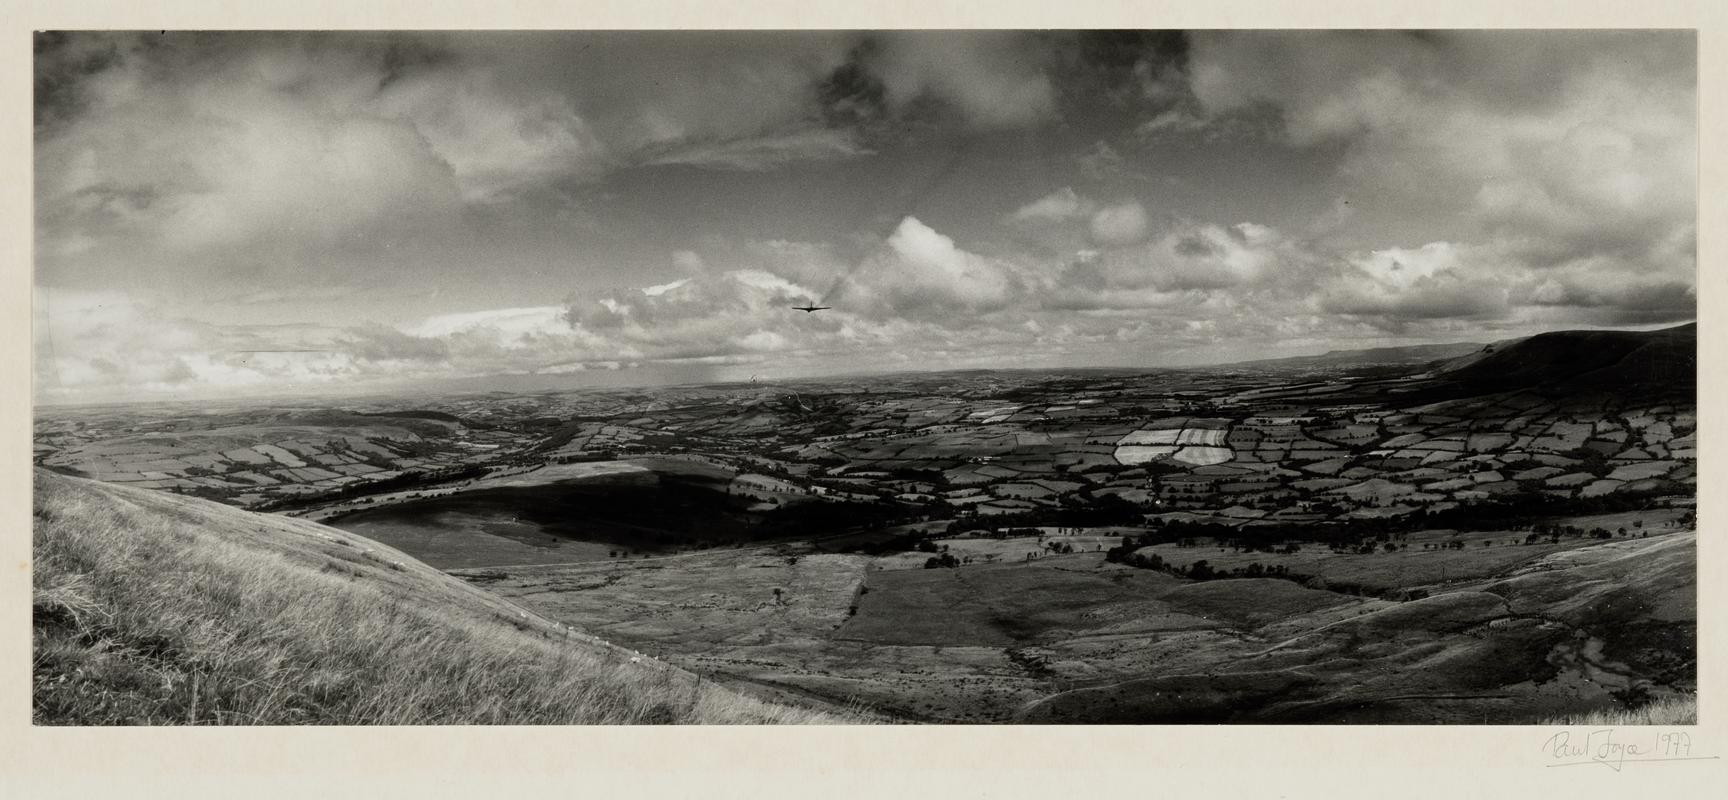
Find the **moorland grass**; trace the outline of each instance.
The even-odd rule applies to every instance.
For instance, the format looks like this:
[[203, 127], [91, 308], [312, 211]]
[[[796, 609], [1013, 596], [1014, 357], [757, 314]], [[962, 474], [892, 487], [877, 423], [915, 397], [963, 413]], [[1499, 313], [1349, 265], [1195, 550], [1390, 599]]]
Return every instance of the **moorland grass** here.
[[333, 724], [842, 723], [860, 719], [767, 703], [706, 682], [695, 675], [570, 630], [364, 538], [300, 520], [254, 514], [199, 500], [37, 472], [34, 508], [34, 600], [33, 721], [37, 724]]
[[1650, 725], [1697, 725], [1697, 695], [1672, 695], [1629, 709], [1608, 709], [1547, 720], [1542, 724], [1557, 726], [1627, 726]]

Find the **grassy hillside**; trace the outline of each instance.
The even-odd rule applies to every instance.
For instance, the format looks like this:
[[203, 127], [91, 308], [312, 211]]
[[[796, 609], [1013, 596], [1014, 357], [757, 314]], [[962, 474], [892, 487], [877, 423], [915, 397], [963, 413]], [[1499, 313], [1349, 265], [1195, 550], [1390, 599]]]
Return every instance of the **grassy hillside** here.
[[1222, 366], [1241, 368], [1287, 369], [1311, 369], [1377, 365], [1417, 365], [1443, 359], [1459, 358], [1482, 350], [1482, 343], [1456, 343], [1380, 347], [1346, 350], [1334, 350], [1320, 355], [1262, 359], [1227, 364]]
[[1689, 324], [1651, 331], [1622, 331], [1582, 330], [1549, 332], [1508, 343], [1449, 362], [1442, 377], [1481, 389], [1508, 390], [1529, 387], [1625, 388], [1654, 386], [1679, 390], [1688, 389], [1696, 382], [1696, 324]]
[[[1373, 600], [1356, 605], [1312, 606], [1316, 611], [1263, 624], [1253, 632], [1262, 649], [1247, 653], [1220, 650], [1191, 670], [1073, 689], [1037, 701], [1022, 709], [1018, 721], [1123, 724], [1183, 722], [1452, 723], [1623, 720], [1625, 725], [1685, 720], [1696, 685], [1696, 534], [1689, 531], [1645, 539], [1627, 539], [1551, 553], [1499, 576], [1431, 585], [1433, 596], [1404, 602]], [[1185, 607], [1212, 616], [1255, 607], [1265, 590], [1248, 579], [1184, 585], [1211, 596], [1185, 598]]]
[[202, 500], [104, 484], [37, 471], [34, 509], [34, 721], [38, 724], [353, 724], [832, 723], [858, 720], [762, 702], [701, 680], [697, 676], [583, 635], [443, 574], [389, 547], [315, 523], [246, 512]]
[[1639, 725], [1697, 725], [1697, 695], [1684, 695], [1664, 698], [1635, 709], [1610, 709], [1558, 718], [1544, 721], [1544, 725], [1583, 726], [1595, 727]]

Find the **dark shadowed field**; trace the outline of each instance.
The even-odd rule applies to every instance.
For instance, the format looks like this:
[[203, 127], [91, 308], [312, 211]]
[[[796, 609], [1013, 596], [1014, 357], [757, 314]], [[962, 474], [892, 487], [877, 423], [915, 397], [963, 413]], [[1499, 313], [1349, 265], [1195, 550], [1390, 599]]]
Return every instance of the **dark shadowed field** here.
[[337, 516], [328, 523], [405, 550], [435, 566], [451, 569], [526, 564], [547, 564], [636, 558], [830, 531], [837, 520], [856, 523], [880, 511], [869, 504], [792, 502], [765, 508], [748, 494], [731, 492], [732, 476], [659, 461], [646, 461], [654, 467], [543, 481], [528, 479], [481, 481], [472, 488], [441, 492]]

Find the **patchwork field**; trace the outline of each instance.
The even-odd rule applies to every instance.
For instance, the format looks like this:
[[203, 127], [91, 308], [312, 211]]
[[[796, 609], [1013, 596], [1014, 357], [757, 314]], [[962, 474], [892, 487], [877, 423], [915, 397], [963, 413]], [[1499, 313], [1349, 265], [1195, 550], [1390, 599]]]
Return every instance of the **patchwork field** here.
[[713, 679], [784, 701], [833, 708], [856, 702], [896, 719], [931, 721], [1142, 722], [1514, 722], [1642, 705], [1695, 689], [1696, 392], [1685, 371], [1693, 329], [1610, 335], [1587, 331], [1446, 351], [1446, 361], [1361, 362], [1337, 353], [1304, 361], [1185, 370], [983, 370], [802, 381], [387, 398], [203, 408], [172, 406], [53, 408], [37, 415], [33, 457], [43, 468], [326, 522], [397, 549], [575, 628], [596, 633]]
[[[1413, 589], [1431, 589], [1499, 574], [1516, 567], [1536, 562], [1549, 555], [1593, 544], [1592, 540], [1574, 539], [1558, 544], [1521, 544], [1521, 538], [1477, 532], [1465, 536], [1447, 532], [1430, 537], [1414, 537], [1418, 550], [1407, 547], [1393, 551], [1377, 550], [1369, 554], [1329, 552], [1323, 545], [1309, 545], [1297, 553], [1236, 552], [1217, 547], [1161, 545], [1139, 549], [1139, 554], [1156, 554], [1172, 565], [1185, 568], [1202, 561], [1214, 569], [1240, 569], [1254, 564], [1283, 567], [1294, 573], [1318, 578], [1321, 586], [1328, 582], [1384, 592]], [[1422, 538], [1428, 538], [1441, 547], [1455, 540], [1467, 544], [1461, 549], [1419, 549]]]
[[[946, 569], [893, 568], [895, 559], [809, 553], [782, 547], [581, 565], [459, 570], [454, 574], [568, 624], [641, 649], [677, 664], [767, 690], [834, 703], [859, 703], [891, 716], [937, 721], [1303, 721], [1316, 719], [1466, 721], [1488, 712], [1504, 719], [1534, 719], [1566, 708], [1611, 706], [1639, 672], [1670, 659], [1692, 599], [1687, 567], [1694, 555], [1694, 534], [1686, 532], [1618, 541], [1577, 540], [1566, 545], [1349, 557], [1313, 554], [1312, 567], [1340, 581], [1414, 581], [1430, 587], [1430, 598], [1400, 603], [1272, 579], [1187, 580], [1162, 572], [1108, 563], [1096, 552]], [[1584, 639], [1558, 618], [1579, 620], [1605, 603], [1643, 620], [1643, 633], [1586, 626]], [[1573, 574], [1622, 574], [1620, 582], [1594, 583], [1577, 597], [1561, 597], [1547, 586], [1577, 586]], [[1621, 605], [1660, 586], [1674, 589], [1659, 602]], [[1530, 608], [1509, 608], [1503, 597], [1529, 597]], [[1664, 686], [1685, 689], [1691, 679], [1675, 673]], [[978, 543], [1023, 548], [1025, 541], [974, 540]]]

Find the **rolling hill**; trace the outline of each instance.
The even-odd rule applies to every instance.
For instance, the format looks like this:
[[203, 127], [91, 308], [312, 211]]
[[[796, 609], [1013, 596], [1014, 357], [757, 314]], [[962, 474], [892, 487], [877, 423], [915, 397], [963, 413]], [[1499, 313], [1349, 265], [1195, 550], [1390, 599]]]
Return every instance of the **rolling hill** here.
[[1291, 370], [1334, 369], [1356, 367], [1395, 365], [1419, 365], [1439, 360], [1463, 357], [1481, 350], [1483, 343], [1455, 343], [1383, 347], [1347, 350], [1335, 350], [1319, 355], [1256, 360], [1218, 365], [1225, 368]]
[[252, 513], [193, 498], [123, 487], [37, 470], [35, 477], [33, 601], [33, 721], [37, 724], [330, 724], [837, 723], [859, 719], [760, 701], [560, 625], [365, 538], [307, 521]]
[[1647, 388], [1690, 393], [1696, 382], [1696, 323], [1650, 331], [1575, 330], [1550, 332], [1488, 346], [1481, 351], [1446, 362], [1436, 371], [1439, 379], [1481, 391], [1503, 391], [1530, 388], [1566, 390], [1614, 387], [1618, 389]]
[[[1656, 714], [1691, 715], [1696, 659], [1696, 534], [1687, 532], [1646, 539], [1629, 539], [1552, 554], [1497, 578], [1453, 584], [1425, 599], [1359, 606], [1348, 615], [1322, 612], [1299, 625], [1272, 623], [1254, 632], [1267, 646], [1257, 652], [1203, 663], [1204, 669], [1072, 689], [1026, 705], [1017, 722], [1129, 724], [1195, 722], [1456, 724], [1488, 720], [1530, 722], [1575, 716], [1578, 705], [1593, 702], [1609, 708], [1612, 693], [1659, 692]], [[1216, 605], [1241, 607], [1274, 582], [1235, 580], [1189, 585], [1213, 594]]]

